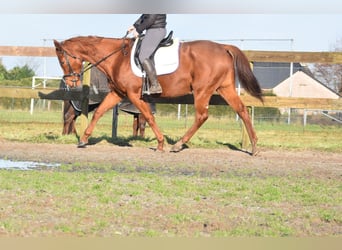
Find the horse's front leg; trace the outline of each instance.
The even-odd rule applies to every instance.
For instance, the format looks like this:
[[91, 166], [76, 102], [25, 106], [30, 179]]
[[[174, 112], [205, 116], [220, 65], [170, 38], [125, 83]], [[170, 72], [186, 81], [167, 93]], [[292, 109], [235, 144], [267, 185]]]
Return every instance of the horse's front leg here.
[[106, 112], [110, 109], [114, 107], [121, 99], [115, 92], [110, 92], [101, 103], [94, 113], [91, 121], [85, 131], [79, 142], [78, 147], [84, 147], [88, 144], [88, 140], [92, 133], [98, 121], [103, 115]]
[[[155, 121], [154, 115], [150, 112], [147, 113], [143, 112], [142, 111], [142, 115], [145, 117], [146, 121], [147, 122], [154, 133], [156, 137], [158, 143], [157, 147], [157, 151], [164, 152], [164, 136], [157, 125], [157, 124]], [[147, 104], [148, 110], [149, 108]]]
[[130, 100], [140, 111], [141, 112], [140, 117], [143, 116], [145, 117], [146, 121], [147, 122], [154, 133], [158, 142], [157, 148], [157, 152], [158, 151], [164, 152], [164, 137], [156, 123], [149, 104], [140, 99], [140, 94], [132, 94], [128, 96]]

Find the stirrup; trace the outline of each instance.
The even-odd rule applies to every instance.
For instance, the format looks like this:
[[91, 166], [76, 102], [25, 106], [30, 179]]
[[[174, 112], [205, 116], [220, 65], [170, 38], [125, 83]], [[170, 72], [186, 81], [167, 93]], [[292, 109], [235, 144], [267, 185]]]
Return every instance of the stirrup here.
[[145, 71], [144, 70], [142, 77], [142, 95], [147, 95], [160, 94], [162, 93], [162, 89], [159, 83], [158, 84], [158, 85], [154, 87], [158, 88], [154, 91], [152, 91], [150, 90], [154, 88], [150, 86], [150, 84], [149, 80]]
[[150, 87], [148, 81], [147, 83], [143, 85], [142, 91], [142, 95], [148, 95], [161, 94], [162, 92], [162, 88], [160, 87], [153, 91], [153, 88]]

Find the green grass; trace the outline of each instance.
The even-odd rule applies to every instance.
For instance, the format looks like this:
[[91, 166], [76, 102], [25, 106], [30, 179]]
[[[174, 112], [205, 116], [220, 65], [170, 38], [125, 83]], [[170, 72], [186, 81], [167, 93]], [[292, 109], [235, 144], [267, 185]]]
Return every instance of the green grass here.
[[340, 205], [342, 201], [340, 179], [322, 180], [300, 176], [268, 176], [258, 177], [243, 173], [216, 176], [171, 176], [162, 172], [153, 174], [130, 172], [124, 173], [113, 170], [100, 173], [91, 170], [81, 172], [75, 171], [69, 166], [60, 169], [37, 171], [0, 171], [0, 193], [2, 208], [0, 227], [0, 234], [10, 236], [105, 236], [126, 235], [135, 236], [214, 236], [218, 237], [229, 236], [320, 236], [337, 234], [342, 225]]
[[[270, 148], [295, 149], [308, 149], [337, 152], [342, 152], [341, 142], [342, 140], [342, 126], [330, 126], [308, 125], [304, 127], [297, 124], [284, 124], [258, 123], [254, 126], [259, 139], [258, 144], [263, 147]], [[36, 112], [31, 116], [28, 111], [22, 111], [0, 110], [0, 138], [9, 140], [35, 142], [60, 143], [77, 143], [77, 136], [62, 136], [62, 119], [61, 112], [52, 111], [48, 112]], [[208, 121], [203, 125], [193, 137], [187, 145], [191, 147], [212, 148], [240, 147], [241, 139], [241, 124], [233, 118], [209, 117]], [[157, 142], [154, 135], [148, 126], [146, 130], [146, 139], [132, 138], [132, 116], [121, 112], [119, 116], [118, 133], [118, 137], [114, 139], [111, 138], [111, 120], [112, 112], [107, 112], [99, 122], [95, 129], [91, 139], [97, 142], [104, 141], [121, 145], [129, 144], [135, 146], [155, 146]], [[192, 116], [186, 119], [177, 120], [176, 116], [160, 116], [156, 115], [156, 120], [159, 126], [166, 137], [167, 143], [173, 144], [182, 137], [190, 126], [193, 120]]]

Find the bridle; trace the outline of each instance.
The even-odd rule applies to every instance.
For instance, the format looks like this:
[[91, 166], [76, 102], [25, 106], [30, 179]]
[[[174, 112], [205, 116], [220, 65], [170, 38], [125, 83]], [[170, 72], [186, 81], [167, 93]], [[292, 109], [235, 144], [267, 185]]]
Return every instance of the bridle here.
[[71, 66], [68, 56], [74, 59], [75, 60], [81, 60], [81, 65], [84, 60], [81, 58], [73, 55], [61, 48], [60, 51], [65, 59], [69, 72], [70, 73], [65, 74], [62, 76], [62, 80], [66, 86], [68, 86], [66, 83], [66, 78], [70, 77], [74, 78], [70, 80], [73, 84], [73, 88], [77, 87], [76, 86], [77, 81], [83, 76], [85, 72], [98, 65], [113, 55], [121, 51], [122, 51], [124, 56], [126, 56], [128, 52], [124, 49], [126, 49], [125, 39], [127, 38], [128, 33], [126, 33], [126, 35], [122, 38], [123, 40], [122, 44], [119, 49], [115, 50], [99, 60], [93, 64], [89, 64], [79, 72], [75, 72]]
[[63, 55], [65, 59], [67, 66], [69, 70], [69, 73], [63, 75], [62, 80], [66, 86], [68, 86], [66, 83], [66, 78], [68, 77], [72, 77], [74, 78], [70, 81], [73, 83], [73, 87], [76, 87], [76, 84], [77, 82], [82, 76], [85, 72], [84, 70], [80, 70], [82, 71], [78, 73], [73, 70], [71, 66], [70, 62], [68, 58], [68, 56], [76, 60], [80, 60], [82, 64], [83, 60], [80, 58], [75, 56], [68, 53], [67, 51], [63, 50], [62, 51]]

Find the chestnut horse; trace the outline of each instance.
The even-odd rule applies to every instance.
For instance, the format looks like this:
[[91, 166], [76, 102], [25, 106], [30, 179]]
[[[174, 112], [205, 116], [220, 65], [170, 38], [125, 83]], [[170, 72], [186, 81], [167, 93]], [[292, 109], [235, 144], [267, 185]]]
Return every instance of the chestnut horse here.
[[[261, 101], [263, 101], [261, 88], [250, 67], [249, 61], [240, 49], [231, 45], [225, 45], [206, 40], [182, 42], [179, 49], [179, 66], [173, 73], [157, 76], [164, 92], [157, 97], [177, 97], [193, 93], [194, 98], [195, 120], [193, 124], [179, 141], [171, 148], [171, 152], [177, 152], [183, 149], [183, 144], [187, 143], [196, 132], [207, 119], [210, 97], [216, 92], [235, 110], [244, 123], [252, 146], [252, 155], [257, 154], [257, 137], [251, 122], [247, 109], [236, 92], [235, 77], [237, 75], [242, 85], [247, 92]], [[156, 123], [149, 105], [142, 98], [142, 79], [136, 76], [131, 69], [130, 56], [134, 40], [130, 38], [108, 38], [92, 36], [81, 36], [71, 38], [62, 42], [54, 41], [57, 57], [64, 73], [63, 79], [68, 86], [73, 87], [81, 86], [81, 77], [86, 69], [82, 69], [82, 64], [85, 60], [100, 69], [108, 77], [110, 91], [94, 114], [91, 121], [80, 140], [79, 147], [83, 147], [87, 144], [97, 122], [104, 113], [118, 103], [125, 95], [141, 111], [157, 139], [157, 151], [163, 151], [164, 143], [164, 137]]]

